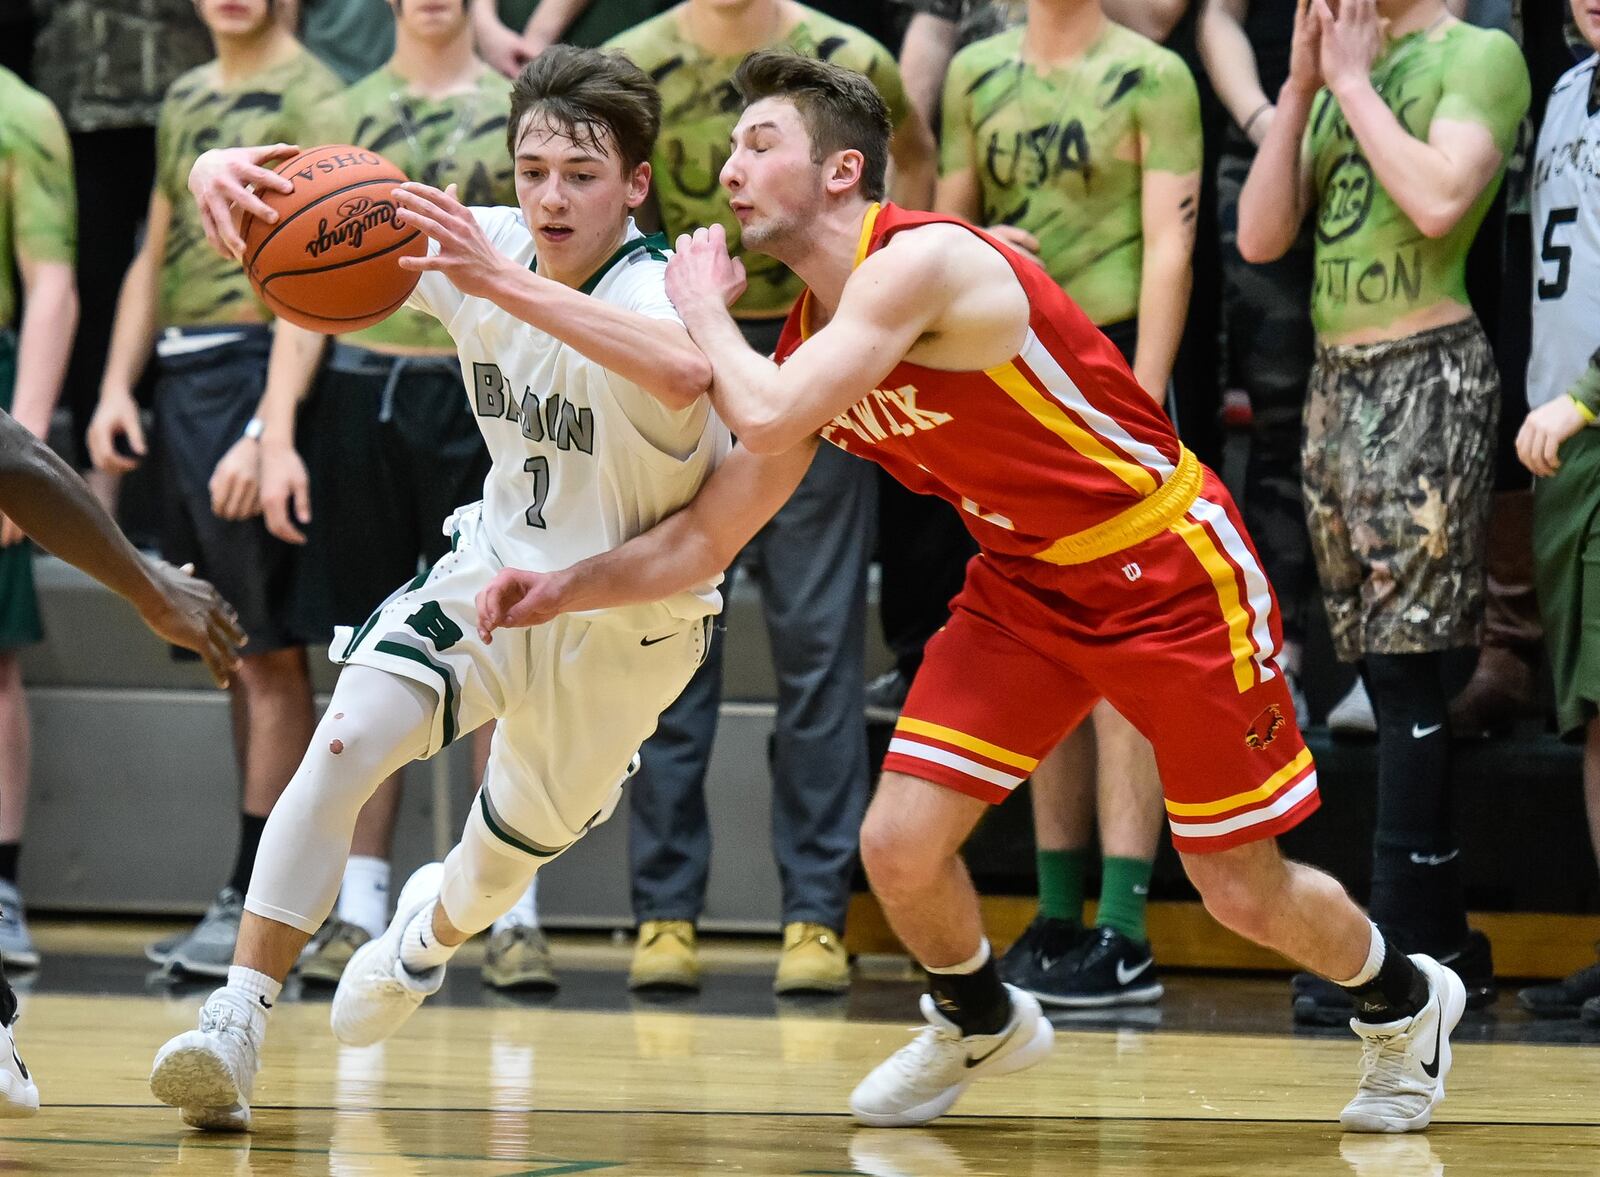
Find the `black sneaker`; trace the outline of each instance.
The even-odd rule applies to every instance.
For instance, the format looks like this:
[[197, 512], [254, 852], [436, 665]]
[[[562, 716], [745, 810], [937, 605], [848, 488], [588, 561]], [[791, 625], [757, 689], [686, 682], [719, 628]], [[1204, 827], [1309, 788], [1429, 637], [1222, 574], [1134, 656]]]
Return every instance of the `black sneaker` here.
[[1600, 1012], [1600, 961], [1557, 982], [1527, 987], [1518, 992], [1518, 1001], [1522, 1008], [1537, 1017], [1570, 1018], [1582, 1015], [1588, 1020], [1589, 1006], [1596, 1005], [1596, 1013]]
[[1096, 928], [1069, 953], [1046, 968], [1041, 959], [1039, 973], [1024, 987], [1044, 1005], [1080, 1009], [1152, 1003], [1165, 992], [1156, 975], [1150, 945], [1137, 943], [1111, 927]]
[[[1297, 1024], [1320, 1026], [1344, 1026], [1354, 1014], [1354, 1003], [1347, 989], [1309, 973], [1297, 973], [1291, 981], [1294, 1020]], [[1435, 959], [1458, 974], [1466, 987], [1466, 1005], [1468, 1009], [1480, 1009], [1492, 1004], [1497, 996], [1490, 941], [1482, 932], [1473, 929], [1458, 950], [1437, 955]]]
[[1068, 956], [1090, 934], [1079, 922], [1038, 915], [999, 960], [997, 967], [1001, 980], [1027, 991], [1042, 970], [1054, 966], [1055, 962]]
[[864, 717], [869, 722], [893, 724], [898, 721], [909, 691], [910, 683], [898, 669], [891, 669], [878, 676], [866, 685], [864, 692]]

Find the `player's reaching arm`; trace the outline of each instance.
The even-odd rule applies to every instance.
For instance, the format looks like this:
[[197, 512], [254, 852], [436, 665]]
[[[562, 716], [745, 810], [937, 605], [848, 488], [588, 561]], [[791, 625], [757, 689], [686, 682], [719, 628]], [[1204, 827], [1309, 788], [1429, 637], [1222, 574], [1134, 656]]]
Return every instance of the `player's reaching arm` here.
[[818, 442], [814, 438], [778, 455], [760, 455], [737, 445], [689, 504], [651, 529], [623, 544], [557, 573], [544, 573], [504, 568], [477, 597], [480, 635], [487, 642], [495, 629], [542, 625], [562, 613], [611, 608], [656, 601], [706, 582], [727, 569], [743, 546], [786, 503], [810, 466]]
[[711, 375], [710, 365], [681, 325], [669, 319], [652, 318], [583, 294], [514, 263], [494, 247], [471, 212], [452, 193], [421, 184], [408, 183], [395, 188], [395, 198], [409, 220], [437, 244], [438, 250], [424, 257], [401, 259], [402, 268], [442, 273], [462, 294], [485, 298], [520, 319], [556, 337], [606, 369], [630, 381], [672, 409], [686, 408], [707, 391]]
[[991, 259], [1011, 273], [997, 253], [963, 228], [933, 226], [901, 235], [866, 259], [848, 279], [833, 319], [804, 343], [780, 366], [749, 347], [726, 308], [745, 285], [743, 265], [729, 257], [723, 227], [715, 225], [678, 238], [677, 253], [667, 269], [667, 289], [694, 340], [709, 358], [714, 372], [713, 404], [742, 445], [757, 453], [778, 453], [800, 443], [874, 388], [924, 336], [935, 334], [960, 290], [981, 296], [983, 262]]
[[98, 580], [133, 604], [149, 627], [166, 640], [201, 654], [219, 685], [224, 686], [237, 663], [237, 647], [245, 642], [234, 614], [210, 584], [161, 561], [144, 559], [129, 543], [80, 478], [42, 442], [10, 416], [0, 412], [0, 509], [39, 544]]

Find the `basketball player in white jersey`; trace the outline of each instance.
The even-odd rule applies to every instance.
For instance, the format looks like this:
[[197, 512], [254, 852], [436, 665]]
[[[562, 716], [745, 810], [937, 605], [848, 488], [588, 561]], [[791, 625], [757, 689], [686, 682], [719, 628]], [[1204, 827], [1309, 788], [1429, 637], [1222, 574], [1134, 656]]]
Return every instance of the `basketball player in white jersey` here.
[[[484, 781], [458, 845], [443, 863], [424, 866], [403, 887], [392, 924], [351, 958], [331, 1007], [334, 1033], [345, 1044], [368, 1045], [389, 1036], [442, 982], [445, 964], [458, 946], [513, 905], [538, 869], [610, 813], [634, 753], [704, 657], [710, 616], [721, 607], [715, 581], [644, 606], [579, 614], [542, 628], [480, 638], [474, 598], [504, 565], [553, 570], [620, 544], [688, 503], [731, 444], [706, 395], [710, 371], [665, 294], [663, 241], [640, 234], [628, 214], [646, 198], [661, 101], [649, 78], [621, 56], [557, 46], [526, 67], [513, 88], [509, 133], [520, 209], [465, 209], [450, 194], [415, 184], [396, 192], [407, 216], [432, 239], [429, 258], [401, 263], [424, 271], [410, 303], [438, 317], [456, 340], [464, 378], [494, 463], [481, 502], [456, 510], [446, 525], [453, 549], [332, 651], [345, 668], [304, 761], [267, 824], [228, 983], [204, 1003], [199, 1028], [170, 1040], [156, 1056], [150, 1089], [195, 1128], [245, 1129], [267, 1016], [298, 953], [334, 905], [358, 810], [384, 777], [492, 719], [500, 719]], [[241, 176], [268, 184], [258, 148], [204, 159], [190, 180], [203, 208], [214, 208]], [[236, 245], [231, 225], [213, 219], [213, 238]]]

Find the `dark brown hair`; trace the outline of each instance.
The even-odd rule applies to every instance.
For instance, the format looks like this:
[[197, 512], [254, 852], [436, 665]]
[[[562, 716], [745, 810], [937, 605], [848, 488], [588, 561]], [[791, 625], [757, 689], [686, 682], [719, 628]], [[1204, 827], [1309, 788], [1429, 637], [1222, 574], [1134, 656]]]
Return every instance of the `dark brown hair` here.
[[888, 106], [871, 81], [859, 72], [787, 51], [762, 49], [747, 56], [736, 71], [732, 82], [747, 106], [766, 98], [783, 98], [795, 104], [812, 142], [812, 161], [819, 164], [831, 153], [848, 149], [858, 150], [863, 156], [861, 191], [869, 200], [881, 200], [885, 193], [885, 181], [892, 130]]
[[557, 131], [575, 142], [606, 151], [605, 137], [609, 134], [622, 158], [626, 173], [649, 158], [655, 146], [661, 118], [661, 102], [658, 90], [648, 76], [623, 54], [557, 44], [549, 48], [525, 65], [513, 83], [507, 134], [508, 150], [514, 159], [523, 123], [528, 113], [540, 113]]

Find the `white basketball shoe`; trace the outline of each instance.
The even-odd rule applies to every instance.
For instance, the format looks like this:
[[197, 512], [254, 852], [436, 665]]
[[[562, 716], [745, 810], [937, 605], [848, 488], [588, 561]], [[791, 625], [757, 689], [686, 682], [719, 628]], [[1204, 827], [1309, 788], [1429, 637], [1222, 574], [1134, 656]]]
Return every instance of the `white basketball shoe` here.
[[338, 1041], [351, 1046], [367, 1046], [382, 1041], [398, 1030], [426, 998], [440, 990], [446, 969], [443, 964], [421, 975], [411, 973], [400, 961], [403, 934], [417, 912], [438, 899], [443, 869], [442, 863], [428, 863], [418, 869], [406, 883], [399, 896], [395, 916], [382, 935], [357, 949], [345, 969], [333, 999], [329, 1020]]
[[226, 987], [214, 991], [199, 1013], [199, 1029], [181, 1034], [168, 1041], [156, 1055], [150, 1078], [150, 1091], [161, 1102], [180, 1109], [183, 1123], [209, 1131], [247, 1131], [251, 1123], [250, 1098], [259, 1066], [259, 1049], [264, 1036], [267, 1010], [248, 995]]
[[21, 1059], [16, 1047], [12, 1026], [0, 1019], [0, 1119], [29, 1117], [37, 1112], [40, 1105], [38, 1089], [28, 1069]]
[[976, 1078], [1018, 1071], [1046, 1059], [1054, 1047], [1054, 1028], [1044, 1016], [1034, 996], [1007, 984], [1013, 1016], [996, 1035], [963, 1035], [959, 1027], [939, 1012], [931, 994], [922, 995], [920, 1008], [929, 1025], [919, 1031], [911, 1043], [897, 1051], [864, 1078], [850, 1097], [850, 1110], [858, 1122], [877, 1127], [919, 1126], [944, 1114]]
[[1367, 1023], [1354, 1018], [1350, 1024], [1363, 1041], [1362, 1073], [1356, 1096], [1343, 1110], [1339, 1121], [1347, 1132], [1398, 1133], [1422, 1130], [1430, 1123], [1434, 1108], [1445, 1096], [1445, 1081], [1452, 1064], [1450, 1037], [1465, 1010], [1465, 986], [1455, 972], [1423, 954], [1409, 957], [1429, 981], [1430, 994], [1427, 1003], [1415, 1015], [1389, 1023]]

